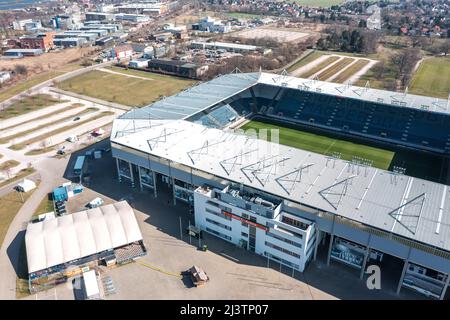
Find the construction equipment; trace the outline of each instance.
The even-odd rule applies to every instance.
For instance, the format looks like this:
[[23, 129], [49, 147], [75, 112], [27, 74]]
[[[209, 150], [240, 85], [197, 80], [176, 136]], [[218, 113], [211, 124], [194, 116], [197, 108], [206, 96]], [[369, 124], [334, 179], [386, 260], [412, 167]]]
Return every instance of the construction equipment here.
[[206, 273], [199, 267], [194, 265], [194, 266], [190, 268], [187, 272], [189, 273], [195, 287], [198, 287], [203, 285], [210, 280]]

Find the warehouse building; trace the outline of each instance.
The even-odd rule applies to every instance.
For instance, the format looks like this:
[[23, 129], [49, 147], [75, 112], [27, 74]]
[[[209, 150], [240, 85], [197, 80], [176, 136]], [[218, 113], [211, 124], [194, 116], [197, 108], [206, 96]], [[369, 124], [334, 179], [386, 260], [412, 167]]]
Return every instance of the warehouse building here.
[[55, 46], [60, 47], [66, 48], [73, 47], [80, 47], [87, 42], [85, 38], [76, 36], [78, 37], [59, 38], [55, 38], [54, 41]]
[[96, 33], [82, 32], [74, 32], [69, 31], [61, 33], [55, 35], [54, 39], [73, 38], [82, 38], [89, 42], [94, 41], [98, 38], [96, 37], [98, 37]]
[[[433, 114], [427, 117], [417, 117], [418, 121], [435, 121], [435, 117], [450, 118], [450, 114], [444, 107], [448, 100], [401, 94], [402, 102], [391, 92], [262, 73], [224, 75], [154, 103], [146, 107], [126, 113], [114, 121], [111, 137], [112, 154], [116, 161], [118, 179], [157, 197], [159, 186], [166, 185], [172, 189], [174, 203], [185, 202], [194, 208], [196, 226], [202, 230], [298, 271], [304, 271], [310, 261], [316, 259], [319, 247], [326, 252], [326, 263], [342, 263], [356, 269], [361, 279], [369, 264], [383, 264], [386, 258], [394, 259], [399, 267], [397, 293], [403, 288], [408, 288], [442, 300], [446, 295], [450, 277], [450, 204], [447, 185], [373, 167], [369, 163], [309, 152], [222, 129], [237, 121], [257, 115], [272, 115], [280, 120], [286, 117], [292, 122], [299, 118], [299, 112], [286, 113], [293, 107], [292, 96], [319, 99], [326, 97], [349, 102], [339, 105], [326, 104], [332, 108], [343, 108], [360, 102], [401, 112], [423, 112]], [[284, 115], [267, 107], [278, 97], [280, 103], [291, 101], [285, 105]], [[398, 140], [410, 145], [408, 140]]]
[[127, 14], [124, 13], [120, 14], [116, 14], [115, 16], [115, 20], [118, 21], [123, 21], [137, 23], [143, 23], [148, 22], [150, 21], [150, 17], [146, 15], [134, 14]]
[[115, 15], [111, 13], [95, 12], [87, 12], [85, 13], [86, 21], [114, 21], [115, 19]]
[[241, 53], [245, 53], [254, 52], [260, 50], [261, 50], [261, 48], [257, 46], [240, 44], [233, 43], [217, 42], [208, 42], [196, 41], [192, 41], [191, 46], [191, 48], [195, 49], [199, 49], [206, 50], [204, 49], [220, 50], [224, 50], [230, 52]]
[[126, 263], [146, 254], [146, 249], [143, 243], [142, 235], [133, 210], [125, 200], [116, 203], [34, 223], [29, 223], [26, 230], [25, 238], [30, 292], [34, 293], [46, 289], [59, 283], [66, 282], [70, 277], [81, 274], [84, 270], [95, 267], [99, 264], [109, 265]]
[[208, 66], [200, 66], [196, 64], [192, 63], [188, 63], [184, 61], [173, 60], [163, 59], [153, 59], [148, 62], [148, 67], [151, 71], [166, 74], [174, 75], [188, 78], [197, 79], [207, 70]]
[[41, 49], [8, 49], [10, 50], [6, 50], [3, 54], [4, 57], [9, 58], [20, 58], [28, 56], [37, 56], [42, 54], [45, 52]]

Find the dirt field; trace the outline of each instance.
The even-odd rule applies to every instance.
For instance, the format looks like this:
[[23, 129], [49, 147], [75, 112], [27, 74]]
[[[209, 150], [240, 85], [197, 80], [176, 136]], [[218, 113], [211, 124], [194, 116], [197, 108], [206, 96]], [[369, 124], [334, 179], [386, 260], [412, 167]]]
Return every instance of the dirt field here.
[[319, 80], [340, 83], [347, 81], [354, 84], [359, 78], [368, 72], [370, 68], [378, 62], [377, 60], [352, 56], [332, 54], [326, 52], [316, 51], [299, 61], [288, 69], [291, 75], [303, 78], [318, 78]]
[[16, 65], [22, 65], [26, 66], [29, 72], [27, 78], [34, 74], [45, 72], [51, 70], [59, 69], [73, 62], [94, 52], [94, 48], [90, 47], [91, 48], [73, 48], [64, 50], [57, 52], [52, 52], [48, 53], [35, 57], [27, 57], [20, 59], [8, 59], [0, 60], [0, 70], [13, 70]]
[[252, 39], [271, 38], [280, 42], [292, 42], [297, 41], [308, 36], [308, 33], [300, 32], [295, 29], [291, 29], [269, 28], [266, 27], [262, 28], [257, 28], [244, 30], [239, 32], [234, 35], [246, 39]]

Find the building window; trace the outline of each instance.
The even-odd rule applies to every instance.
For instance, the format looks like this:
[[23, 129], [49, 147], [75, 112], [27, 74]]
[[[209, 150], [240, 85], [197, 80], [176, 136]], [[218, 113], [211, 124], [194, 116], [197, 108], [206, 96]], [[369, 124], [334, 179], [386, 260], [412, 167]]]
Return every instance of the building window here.
[[277, 235], [270, 232], [266, 232], [266, 235], [270, 237], [272, 237], [276, 239], [284, 242], [297, 247], [300, 248], [302, 248], [302, 244], [298, 243], [288, 239], [282, 237]]
[[294, 257], [299, 259], [300, 257], [300, 255], [291, 251], [288, 250], [280, 247], [271, 243], [266, 241], [265, 244], [266, 246], [277, 250]]
[[213, 224], [217, 226], [227, 230], [230, 231], [233, 229], [229, 226], [218, 222], [210, 219], [208, 218], [206, 218], [206, 221], [211, 224]]
[[294, 219], [290, 218], [291, 217], [282, 216], [282, 222], [301, 229], [304, 230], [306, 230], [309, 226], [309, 225]]
[[215, 207], [219, 207], [219, 204], [216, 203], [212, 201], [207, 200], [209, 201], [206, 201], [207, 204]]
[[230, 217], [225, 215], [221, 212], [217, 212], [207, 208], [204, 210], [209, 213], [222, 218], [228, 221], [230, 221], [233, 219]]
[[244, 232], [241, 232], [241, 236], [248, 238], [248, 234]]
[[206, 231], [215, 235], [226, 240], [231, 241], [232, 239], [231, 237], [221, 233], [215, 230], [211, 229], [207, 227], [206, 226]]

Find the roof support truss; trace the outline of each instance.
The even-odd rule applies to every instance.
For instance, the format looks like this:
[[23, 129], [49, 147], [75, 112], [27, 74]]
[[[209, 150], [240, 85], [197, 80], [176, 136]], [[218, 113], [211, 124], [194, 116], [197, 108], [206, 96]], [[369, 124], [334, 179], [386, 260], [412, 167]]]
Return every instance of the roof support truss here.
[[[414, 235], [415, 235], [420, 217], [423, 210], [424, 204], [426, 197], [426, 192], [419, 195], [408, 201], [399, 207], [395, 209], [388, 213], [388, 214], [408, 231]], [[418, 212], [410, 213], [404, 211], [414, 208], [414, 211], [417, 211], [418, 206]], [[408, 218], [406, 222], [404, 218]]]

